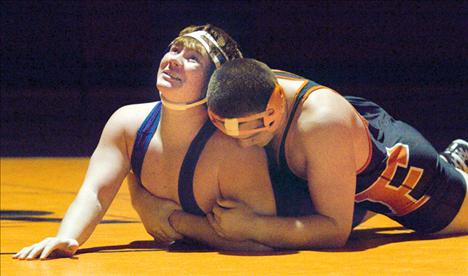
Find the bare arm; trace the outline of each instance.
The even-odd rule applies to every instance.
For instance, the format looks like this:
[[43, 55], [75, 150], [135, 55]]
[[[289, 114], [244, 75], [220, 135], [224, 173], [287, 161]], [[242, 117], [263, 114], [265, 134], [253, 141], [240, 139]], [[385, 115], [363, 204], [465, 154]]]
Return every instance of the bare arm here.
[[230, 251], [270, 251], [273, 249], [269, 247], [254, 241], [234, 241], [223, 238], [216, 233], [207, 220], [206, 217], [195, 216], [182, 211], [175, 211], [169, 218], [171, 224], [180, 234], [205, 243], [215, 248]]
[[128, 184], [132, 205], [137, 212], [148, 234], [149, 234], [157, 241], [161, 243], [169, 243], [183, 237], [178, 233], [177, 233], [169, 223], [169, 217], [174, 210], [180, 210], [181, 208], [178, 204], [170, 200], [156, 197], [143, 187], [137, 180], [133, 173], [130, 173], [127, 178], [128, 180]]
[[56, 237], [46, 239], [34, 245], [24, 248], [13, 257], [20, 259], [31, 259], [39, 257], [45, 258], [54, 251], [68, 255], [74, 254], [80, 245], [86, 241], [102, 218], [113, 200], [125, 176], [129, 170], [129, 161], [126, 152], [125, 138], [123, 124], [122, 112], [117, 111], [109, 120], [104, 129], [98, 145], [91, 158], [85, 178], [81, 188], [73, 202], [68, 209], [58, 231]]
[[160, 242], [167, 243], [182, 238], [182, 235], [207, 244], [214, 248], [233, 251], [268, 251], [271, 249], [255, 242], [246, 241], [242, 242], [233, 241], [222, 238], [212, 228], [205, 217], [197, 216], [181, 211], [179, 206], [177, 209], [174, 202], [154, 196], [140, 186], [129, 183], [130, 190], [132, 195], [132, 202], [135, 209], [137, 210], [148, 233]]

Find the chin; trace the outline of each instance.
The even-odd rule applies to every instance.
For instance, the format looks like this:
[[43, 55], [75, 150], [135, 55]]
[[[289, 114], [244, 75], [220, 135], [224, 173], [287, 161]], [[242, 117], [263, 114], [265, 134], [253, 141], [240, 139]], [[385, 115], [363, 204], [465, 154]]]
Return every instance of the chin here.
[[168, 91], [166, 90], [170, 89], [174, 88], [172, 84], [163, 80], [158, 80], [156, 84], [156, 88], [161, 92], [165, 90]]

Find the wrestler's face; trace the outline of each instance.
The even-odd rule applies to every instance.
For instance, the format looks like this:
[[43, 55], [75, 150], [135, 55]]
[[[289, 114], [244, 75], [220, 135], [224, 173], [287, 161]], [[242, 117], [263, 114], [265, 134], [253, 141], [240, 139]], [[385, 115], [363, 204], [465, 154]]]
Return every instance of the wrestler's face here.
[[[234, 137], [238, 139], [239, 144], [243, 147], [256, 146], [264, 147], [271, 141], [275, 134], [266, 130], [264, 130], [254, 134], [241, 135]], [[262, 120], [261, 119], [243, 123], [239, 123], [239, 131], [245, 130], [249, 130], [259, 128], [264, 126]]]
[[167, 99], [173, 102], [192, 102], [198, 100], [203, 97], [202, 91], [204, 91], [208, 81], [208, 72], [212, 64], [206, 52], [202, 50], [200, 51], [193, 49], [184, 46], [184, 43], [174, 43], [161, 60], [157, 75], [157, 88]]

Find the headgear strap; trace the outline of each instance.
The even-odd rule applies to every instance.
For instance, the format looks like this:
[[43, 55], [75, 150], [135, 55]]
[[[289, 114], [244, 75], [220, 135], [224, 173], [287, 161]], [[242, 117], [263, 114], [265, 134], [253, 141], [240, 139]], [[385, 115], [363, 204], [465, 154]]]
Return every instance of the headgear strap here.
[[183, 103], [175, 103], [168, 100], [161, 94], [160, 93], [160, 98], [163, 105], [168, 108], [174, 110], [183, 111], [206, 103], [207, 102], [207, 98], [206, 97], [200, 100], [189, 104]]
[[[243, 135], [249, 135], [264, 131], [274, 132], [278, 128], [286, 108], [286, 101], [284, 92], [281, 86], [277, 82], [267, 105], [266, 110], [262, 112], [238, 118], [224, 118], [217, 115], [208, 109], [209, 116], [214, 125], [220, 130], [227, 135], [236, 137]], [[263, 127], [251, 129], [246, 129], [240, 130], [238, 124], [253, 121], [259, 119], [263, 119]]]

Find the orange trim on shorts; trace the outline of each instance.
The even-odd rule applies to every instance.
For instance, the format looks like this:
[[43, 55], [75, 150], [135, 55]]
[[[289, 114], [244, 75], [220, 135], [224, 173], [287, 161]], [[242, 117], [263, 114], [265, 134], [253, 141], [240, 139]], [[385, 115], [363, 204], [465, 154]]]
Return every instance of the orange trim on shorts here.
[[370, 164], [373, 151], [372, 143], [371, 141], [369, 127], [369, 123], [362, 115], [358, 113], [356, 109], [353, 107], [354, 110], [357, 114], [363, 123], [365, 127], [366, 131], [366, 134], [368, 142], [368, 154], [367, 159], [363, 166], [359, 169], [357, 170], [356, 174], [359, 174], [365, 170], [368, 166]]

